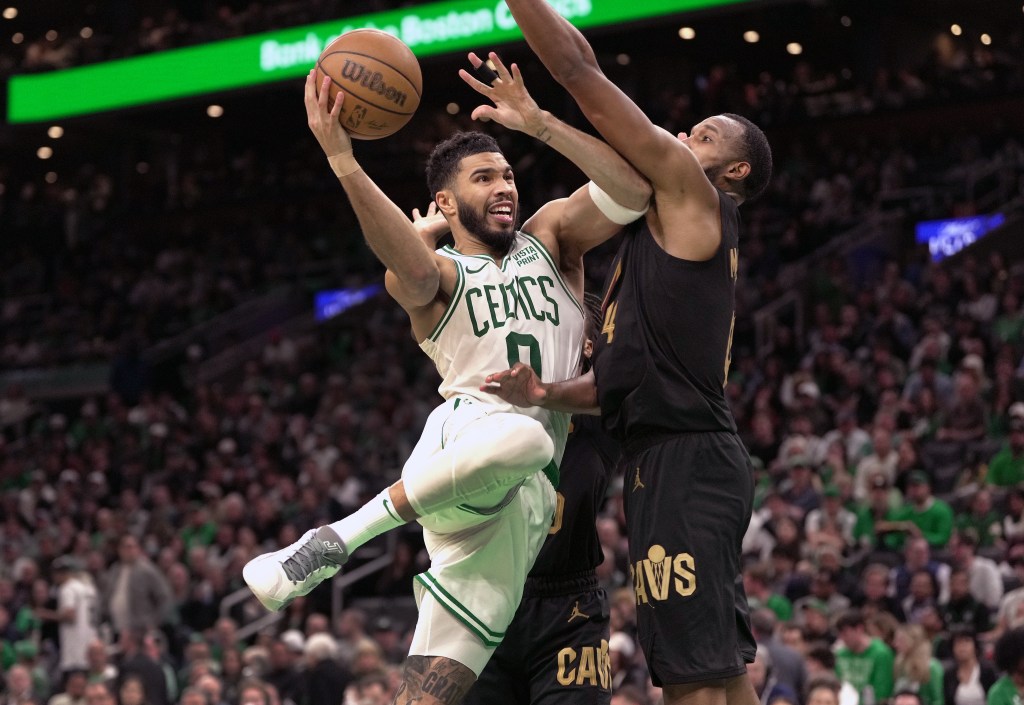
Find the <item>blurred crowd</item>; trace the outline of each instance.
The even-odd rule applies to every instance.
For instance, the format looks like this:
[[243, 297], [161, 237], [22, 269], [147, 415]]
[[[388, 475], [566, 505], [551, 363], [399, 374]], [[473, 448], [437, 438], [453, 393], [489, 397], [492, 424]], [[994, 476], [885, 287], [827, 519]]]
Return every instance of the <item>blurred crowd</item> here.
[[[199, 142], [149, 155], [144, 172], [114, 180], [114, 163], [132, 160], [131, 154], [110, 155], [109, 172], [90, 163], [52, 185], [18, 184], [12, 172], [0, 201], [0, 216], [11, 243], [0, 255], [0, 288], [5, 296], [0, 318], [0, 369], [44, 367], [76, 361], [105, 360], [134, 346], [144, 350], [274, 288], [310, 289], [327, 281], [358, 281], [377, 270], [361, 242], [356, 223], [325, 172], [317, 145], [302, 131], [260, 145]], [[783, 136], [774, 143], [776, 172], [765, 196], [745, 209], [745, 256], [748, 272], [741, 298], [742, 313], [770, 302], [784, 291], [778, 272], [875, 215], [894, 212], [904, 218], [922, 219], [974, 214], [978, 195], [1006, 198], [1024, 191], [1024, 134], [996, 116], [976, 120], [952, 132], [944, 123], [926, 128], [910, 124], [845, 135], [828, 124]], [[428, 196], [421, 180], [400, 178], [400, 174], [419, 173], [432, 145], [457, 129], [481, 129], [466, 116], [437, 111], [417, 131], [401, 132], [386, 143], [359, 148], [367, 169], [401, 205], [422, 207]], [[529, 138], [490, 127], [517, 169], [523, 212], [528, 213], [553, 196], [565, 195], [581, 179], [555, 154], [538, 150]], [[662, 124], [672, 131], [688, 129], [698, 116], [686, 111], [663, 116]], [[673, 101], [653, 96], [644, 105], [653, 116]], [[590, 283], [600, 287], [600, 267]]]
[[[350, 703], [388, 702], [412, 623], [352, 608], [334, 618], [328, 588], [292, 603], [283, 621], [243, 641], [234, 634], [261, 612], [251, 600], [222, 609], [221, 601], [240, 587], [240, 565], [258, 552], [291, 542], [306, 528], [343, 515], [395, 478], [436, 398], [436, 374], [410, 338], [401, 309], [381, 298], [299, 340], [275, 335], [235, 382], [189, 385], [183, 398], [147, 391], [132, 405], [113, 393], [65, 414], [40, 409], [9, 430], [0, 449], [0, 552], [0, 647], [10, 702], [43, 704], [56, 695], [79, 699], [96, 683], [108, 683], [104, 696], [131, 702], [133, 688], [141, 689], [143, 702], [183, 702], [198, 689], [209, 702], [232, 704], [261, 693], [268, 701], [338, 705], [331, 697], [344, 691]], [[967, 689], [979, 672], [982, 694], [1024, 654], [1024, 484], [1024, 266], [1000, 257], [937, 266], [912, 253], [887, 265], [870, 285], [854, 287], [841, 259], [833, 261], [815, 284], [817, 305], [804, 345], [780, 327], [767, 356], [736, 350], [729, 388], [737, 420], [758, 471], [756, 511], [744, 542], [744, 582], [762, 649], [751, 671], [765, 702], [814, 703], [845, 686], [866, 705], [912, 690], [924, 705], [972, 705]], [[620, 477], [597, 524], [606, 557], [598, 572], [612, 599], [611, 665], [618, 702], [656, 703], [634, 636], [635, 603], [623, 531]], [[407, 596], [425, 558], [415, 531], [402, 535], [392, 566], [359, 589], [367, 596]]]

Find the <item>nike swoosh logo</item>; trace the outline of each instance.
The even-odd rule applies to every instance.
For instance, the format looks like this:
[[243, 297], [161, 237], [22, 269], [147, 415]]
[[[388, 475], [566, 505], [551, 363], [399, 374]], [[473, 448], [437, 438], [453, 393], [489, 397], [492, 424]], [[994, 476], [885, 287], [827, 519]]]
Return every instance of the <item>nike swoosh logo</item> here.
[[485, 264], [480, 266], [477, 270], [472, 270], [467, 267], [466, 270], [467, 274], [475, 274], [480, 272], [485, 268], [488, 266], [486, 262]]

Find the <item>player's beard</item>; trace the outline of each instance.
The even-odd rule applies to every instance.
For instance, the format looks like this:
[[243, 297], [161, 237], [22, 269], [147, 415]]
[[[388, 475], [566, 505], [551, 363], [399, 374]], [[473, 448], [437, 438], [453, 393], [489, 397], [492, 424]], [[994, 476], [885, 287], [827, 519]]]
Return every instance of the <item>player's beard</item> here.
[[510, 251], [515, 239], [518, 226], [518, 208], [514, 207], [513, 221], [508, 230], [493, 228], [488, 226], [486, 208], [481, 212], [474, 211], [471, 206], [461, 201], [456, 203], [459, 221], [468, 232], [476, 237], [486, 246], [500, 253], [506, 253]]

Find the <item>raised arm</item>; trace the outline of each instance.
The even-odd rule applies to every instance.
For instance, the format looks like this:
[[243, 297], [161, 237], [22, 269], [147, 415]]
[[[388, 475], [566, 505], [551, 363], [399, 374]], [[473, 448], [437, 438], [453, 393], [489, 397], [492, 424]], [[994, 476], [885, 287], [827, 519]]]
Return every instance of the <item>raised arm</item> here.
[[369, 247], [388, 270], [386, 281], [389, 293], [406, 309], [422, 307], [434, 300], [439, 289], [440, 271], [434, 254], [423, 241], [410, 221], [361, 169], [353, 156], [351, 139], [337, 119], [345, 95], [339, 92], [335, 105], [328, 109], [328, 89], [331, 79], [326, 76], [318, 97], [313, 72], [306, 79], [304, 99], [309, 126], [327, 156], [351, 203]]
[[630, 98], [605, 76], [599, 67], [592, 49], [581, 33], [559, 14], [544, 0], [506, 0], [507, 5], [531, 48], [556, 80], [568, 90], [588, 119], [609, 144], [653, 184], [658, 199], [680, 195], [684, 192], [695, 195], [710, 206], [717, 207], [717, 196], [695, 156], [680, 139], [652, 123]]
[[[524, 229], [540, 238], [559, 253], [563, 262], [573, 262], [578, 256], [616, 234], [624, 224], [640, 218], [647, 209], [652, 193], [651, 185], [620, 155], [606, 143], [571, 127], [540, 108], [526, 90], [521, 74], [515, 63], [508, 70], [496, 54], [490, 53], [490, 59], [497, 71], [489, 85], [476, 79], [464, 70], [459, 72], [464, 81], [494, 104], [475, 107], [472, 118], [493, 120], [506, 127], [534, 136], [569, 159], [591, 179], [591, 183], [565, 199], [559, 199], [546, 204], [524, 225]], [[471, 52], [468, 59], [479, 70], [482, 66], [482, 60]]]
[[[628, 209], [639, 211], [646, 210], [652, 194], [651, 185], [623, 157], [603, 141], [573, 128], [538, 106], [527, 90], [520, 71], [515, 62], [507, 69], [497, 54], [491, 52], [488, 58], [496, 70], [489, 86], [464, 70], [460, 70], [460, 75], [467, 84], [495, 105], [479, 105], [471, 114], [472, 119], [493, 120], [508, 128], [531, 135], [569, 159], [590, 179], [618, 204]], [[468, 60], [479, 71], [485, 63], [474, 53], [469, 53]]]

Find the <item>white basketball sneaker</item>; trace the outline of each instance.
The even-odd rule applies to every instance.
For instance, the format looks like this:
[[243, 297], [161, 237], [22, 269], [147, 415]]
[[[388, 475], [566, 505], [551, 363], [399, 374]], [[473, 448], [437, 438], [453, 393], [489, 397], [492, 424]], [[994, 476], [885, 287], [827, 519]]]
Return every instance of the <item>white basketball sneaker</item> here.
[[337, 534], [328, 525], [308, 531], [296, 542], [280, 550], [263, 554], [249, 561], [243, 568], [243, 578], [259, 601], [269, 610], [278, 611], [297, 597], [306, 595], [323, 581], [334, 576], [348, 559], [348, 552]]

